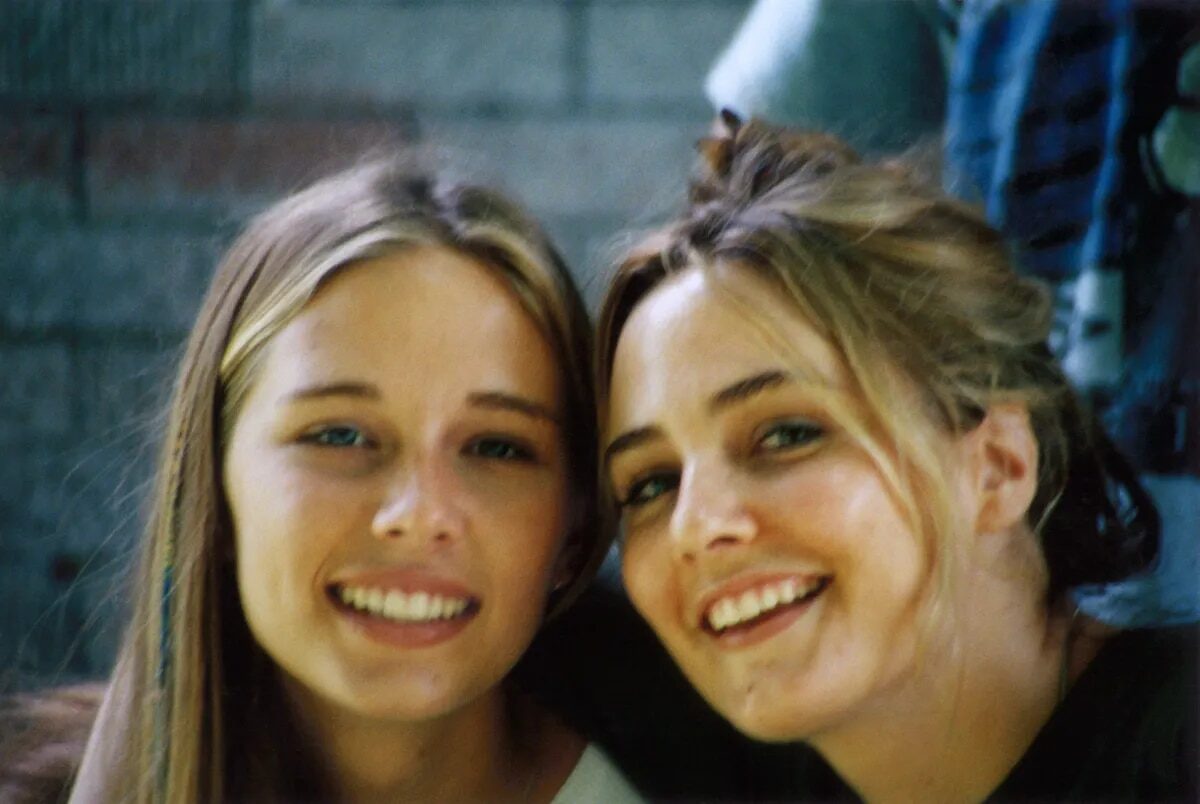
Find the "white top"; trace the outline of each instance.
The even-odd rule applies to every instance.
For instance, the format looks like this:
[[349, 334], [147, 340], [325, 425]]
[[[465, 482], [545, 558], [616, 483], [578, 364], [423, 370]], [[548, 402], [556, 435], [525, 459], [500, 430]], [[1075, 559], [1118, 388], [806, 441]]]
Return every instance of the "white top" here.
[[574, 769], [550, 804], [644, 804], [646, 800], [636, 791], [602, 750], [594, 744], [589, 743], [580, 757]]

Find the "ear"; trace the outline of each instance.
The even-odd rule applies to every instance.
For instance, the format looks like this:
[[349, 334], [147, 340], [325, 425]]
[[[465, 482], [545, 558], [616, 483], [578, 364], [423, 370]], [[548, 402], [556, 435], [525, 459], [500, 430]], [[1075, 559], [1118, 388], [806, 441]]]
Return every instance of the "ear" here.
[[1037, 490], [1038, 466], [1038, 444], [1030, 423], [1027, 406], [1016, 403], [1005, 403], [990, 407], [983, 421], [963, 437], [961, 446], [966, 452], [966, 466], [970, 467], [968, 478], [972, 486], [977, 504], [975, 515], [975, 529], [978, 534], [1005, 531], [1023, 523]]
[[564, 542], [555, 560], [552, 573], [551, 588], [551, 595], [556, 594], [571, 584], [577, 574], [580, 549], [579, 540], [572, 531]]

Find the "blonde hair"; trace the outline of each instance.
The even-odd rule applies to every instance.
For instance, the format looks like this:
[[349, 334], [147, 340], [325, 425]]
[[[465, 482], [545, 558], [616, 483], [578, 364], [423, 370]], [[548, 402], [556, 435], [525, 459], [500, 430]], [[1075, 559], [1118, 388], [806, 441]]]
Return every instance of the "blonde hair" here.
[[[1048, 601], [1070, 586], [1119, 579], [1149, 563], [1157, 548], [1157, 517], [1136, 479], [1092, 423], [1045, 344], [1052, 317], [1051, 297], [1040, 283], [1015, 273], [1005, 242], [974, 207], [952, 198], [898, 163], [869, 163], [834, 137], [779, 128], [723, 113], [715, 135], [700, 142], [702, 158], [684, 214], [638, 243], [617, 266], [599, 314], [597, 381], [604, 409], [619, 335], [633, 308], [667, 277], [686, 270], [702, 270], [735, 296], [726, 268], [749, 270], [775, 287], [785, 306], [802, 314], [838, 351], [864, 404], [862, 416], [847, 407], [829, 410], [872, 457], [913, 524], [935, 546], [942, 590], [947, 585], [953, 558], [950, 485], [934, 434], [968, 432], [998, 402], [1025, 404], [1039, 448], [1038, 490], [1026, 518], [1039, 537], [1048, 572]], [[767, 340], [786, 350], [760, 312], [745, 311]]]
[[[135, 590], [135, 607], [118, 666], [130, 668], [132, 693], [117, 729], [129, 738], [117, 772], [123, 801], [188, 801], [319, 796], [325, 782], [288, 733], [288, 712], [279, 696], [276, 669], [251, 637], [239, 604], [232, 567], [223, 557], [232, 554], [232, 526], [221, 483], [221, 454], [267, 343], [300, 311], [321, 285], [345, 265], [399, 249], [424, 245], [445, 246], [476, 259], [506, 282], [546, 338], [559, 362], [565, 406], [564, 439], [568, 455], [572, 512], [568, 541], [575, 559], [575, 582], [555, 595], [553, 606], [561, 609], [590, 579], [610, 543], [597, 511], [594, 470], [596, 437], [593, 389], [589, 370], [590, 332], [585, 309], [566, 267], [542, 231], [511, 202], [493, 190], [440, 178], [410, 156], [400, 155], [360, 166], [326, 179], [266, 210], [249, 224], [220, 263], [189, 340], [176, 381]], [[236, 713], [239, 739], [231, 739], [227, 723]]]

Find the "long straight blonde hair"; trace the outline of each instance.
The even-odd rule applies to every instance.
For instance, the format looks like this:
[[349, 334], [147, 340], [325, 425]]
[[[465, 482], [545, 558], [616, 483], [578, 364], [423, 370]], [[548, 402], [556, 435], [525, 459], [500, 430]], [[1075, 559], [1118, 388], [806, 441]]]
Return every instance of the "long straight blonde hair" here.
[[610, 544], [595, 504], [595, 414], [590, 370], [590, 331], [585, 310], [568, 271], [543, 232], [511, 202], [492, 190], [441, 178], [411, 156], [401, 155], [362, 165], [326, 179], [266, 210], [251, 222], [220, 263], [187, 344], [173, 391], [149, 517], [134, 585], [134, 607], [113, 683], [123, 689], [99, 727], [123, 740], [111, 772], [117, 798], [139, 802], [319, 798], [328, 787], [307, 749], [295, 740], [274, 667], [249, 633], [238, 598], [232, 564], [232, 524], [221, 481], [221, 454], [267, 343], [301, 310], [317, 289], [344, 265], [400, 249], [426, 244], [456, 249], [493, 270], [512, 288], [551, 346], [559, 362], [565, 405], [565, 438], [571, 482], [569, 546], [575, 559], [576, 581], [557, 593], [551, 605], [560, 609], [587, 583]]

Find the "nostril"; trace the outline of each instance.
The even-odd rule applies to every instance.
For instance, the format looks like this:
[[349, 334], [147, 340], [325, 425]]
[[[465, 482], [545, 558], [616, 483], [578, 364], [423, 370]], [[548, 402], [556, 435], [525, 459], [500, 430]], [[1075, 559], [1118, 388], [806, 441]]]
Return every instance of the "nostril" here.
[[710, 540], [706, 546], [711, 549], [728, 546], [732, 546], [740, 543], [742, 539], [733, 535], [720, 535]]

